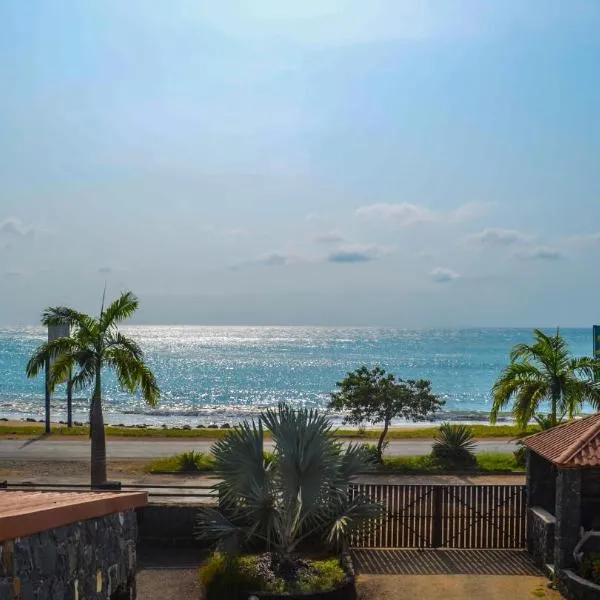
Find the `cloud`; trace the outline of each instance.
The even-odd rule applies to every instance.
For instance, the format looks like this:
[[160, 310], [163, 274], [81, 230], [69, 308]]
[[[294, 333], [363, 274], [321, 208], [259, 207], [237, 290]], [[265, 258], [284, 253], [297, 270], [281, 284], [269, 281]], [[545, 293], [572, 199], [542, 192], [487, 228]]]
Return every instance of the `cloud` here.
[[526, 260], [549, 260], [551, 261], [565, 259], [564, 255], [559, 251], [555, 249], [540, 246], [538, 247], [521, 251], [515, 254], [515, 257]]
[[317, 213], [314, 212], [307, 215], [306, 214], [305, 220], [308, 222], [312, 222], [319, 221], [323, 218]]
[[599, 233], [583, 234], [578, 234], [570, 236], [564, 239], [566, 242], [576, 246], [589, 247], [600, 247], [600, 231]]
[[326, 262], [337, 263], [351, 263], [366, 262], [375, 260], [390, 253], [390, 249], [376, 244], [368, 245], [349, 245], [329, 254], [326, 258]]
[[15, 235], [21, 237], [33, 234], [34, 228], [33, 226], [28, 226], [24, 225], [20, 219], [14, 217], [10, 217], [0, 222], [0, 233], [5, 233]]
[[262, 266], [269, 267], [286, 266], [311, 262], [316, 262], [314, 258], [305, 255], [281, 251], [274, 251], [262, 255], [257, 258], [236, 263], [229, 267], [230, 269], [235, 270], [245, 267], [252, 266]]
[[458, 273], [451, 269], [442, 267], [437, 267], [430, 272], [430, 276], [432, 280], [438, 283], [443, 283], [453, 281], [460, 277], [459, 273]]
[[485, 228], [481, 232], [470, 235], [465, 238], [466, 241], [489, 246], [505, 246], [525, 244], [531, 241], [532, 237], [517, 230], [496, 228]]
[[402, 226], [410, 226], [423, 223], [457, 223], [471, 220], [483, 214], [486, 205], [481, 203], [468, 203], [449, 211], [436, 211], [420, 205], [403, 202], [395, 204], [380, 203], [359, 207], [355, 212], [355, 216], [391, 220]]
[[112, 273], [112, 268], [108, 266], [103, 267], [99, 268], [97, 272], [101, 274], [108, 274]]
[[334, 244], [344, 242], [346, 239], [343, 234], [336, 230], [332, 230], [332, 231], [322, 234], [315, 236], [313, 239], [315, 242], [323, 244]]
[[11, 278], [16, 278], [20, 276], [21, 274], [21, 272], [17, 271], [7, 271], [6, 273], [5, 271], [5, 276]]

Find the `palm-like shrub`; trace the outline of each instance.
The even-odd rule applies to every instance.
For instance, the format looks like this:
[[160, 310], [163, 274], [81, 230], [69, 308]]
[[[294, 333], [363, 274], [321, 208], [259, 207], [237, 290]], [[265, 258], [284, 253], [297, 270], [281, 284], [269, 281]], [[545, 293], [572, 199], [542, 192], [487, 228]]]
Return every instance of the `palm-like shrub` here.
[[444, 423], [440, 427], [436, 435], [432, 449], [432, 457], [444, 465], [455, 467], [470, 467], [475, 465], [476, 459], [474, 454], [475, 444], [473, 440], [473, 433], [471, 428], [462, 424], [456, 424]]
[[[270, 552], [275, 571], [287, 579], [293, 578], [297, 561], [294, 557], [301, 542], [320, 534], [328, 545], [340, 543], [362, 520], [379, 514], [380, 506], [362, 497], [348, 493], [349, 484], [356, 474], [369, 468], [370, 464], [362, 447], [352, 444], [344, 446], [332, 436], [330, 421], [317, 411], [305, 409], [294, 410], [282, 403], [277, 410], [266, 410], [257, 421], [245, 422], [213, 446], [217, 474], [223, 479], [217, 486], [221, 509], [205, 508], [200, 512], [196, 532], [199, 538], [217, 541], [221, 551], [233, 557], [248, 543], [265, 547]], [[274, 445], [273, 460], [265, 461], [263, 451], [263, 425], [270, 430]]]

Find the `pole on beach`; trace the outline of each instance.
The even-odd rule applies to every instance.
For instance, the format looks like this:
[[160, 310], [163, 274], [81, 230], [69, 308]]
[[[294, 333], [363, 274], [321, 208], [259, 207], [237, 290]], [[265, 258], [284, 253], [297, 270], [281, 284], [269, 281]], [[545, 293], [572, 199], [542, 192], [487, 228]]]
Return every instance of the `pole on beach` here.
[[72, 373], [73, 372], [69, 371], [69, 376], [67, 384], [67, 424], [68, 428], [72, 428]]
[[50, 434], [50, 425], [51, 421], [50, 416], [50, 393], [49, 380], [50, 362], [48, 358], [45, 367], [45, 433]]

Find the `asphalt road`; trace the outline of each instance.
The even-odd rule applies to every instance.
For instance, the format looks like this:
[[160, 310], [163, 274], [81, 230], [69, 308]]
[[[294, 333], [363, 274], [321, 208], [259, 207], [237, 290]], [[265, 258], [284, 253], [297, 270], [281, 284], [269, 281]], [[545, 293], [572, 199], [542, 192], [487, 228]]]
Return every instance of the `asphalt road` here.
[[[89, 458], [90, 448], [88, 439], [79, 440], [39, 439], [37, 440], [0, 440], [0, 460], [40, 460], [80, 460]], [[190, 450], [209, 451], [213, 442], [209, 440], [191, 440], [187, 439], [173, 440], [142, 440], [138, 439], [114, 440], [108, 439], [107, 444], [107, 454], [109, 459], [148, 459], [172, 455]], [[394, 440], [389, 443], [386, 454], [393, 456], [427, 455], [431, 450], [432, 442], [428, 440]], [[503, 439], [497, 440], [483, 440], [478, 442], [476, 452], [510, 452], [516, 449], [516, 443]], [[268, 441], [265, 445], [268, 450], [271, 445]]]

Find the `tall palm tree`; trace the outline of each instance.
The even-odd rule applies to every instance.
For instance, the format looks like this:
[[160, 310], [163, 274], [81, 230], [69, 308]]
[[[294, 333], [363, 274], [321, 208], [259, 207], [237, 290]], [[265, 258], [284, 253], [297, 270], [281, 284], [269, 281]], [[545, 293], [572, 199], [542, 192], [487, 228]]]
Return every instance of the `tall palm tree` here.
[[49, 387], [52, 392], [58, 384], [67, 381], [70, 373], [75, 372], [71, 385], [74, 391], [81, 390], [93, 384], [90, 415], [91, 459], [91, 485], [100, 485], [106, 482], [106, 451], [102, 401], [102, 372], [104, 368], [114, 368], [121, 388], [133, 393], [140, 389], [146, 402], [152, 406], [157, 404], [160, 394], [154, 375], [144, 361], [143, 352], [136, 342], [118, 331], [117, 325], [136, 311], [139, 303], [137, 297], [131, 292], [125, 292], [105, 309], [103, 300], [100, 316], [96, 318], [67, 307], [49, 307], [42, 313], [42, 324], [47, 325], [69, 325], [72, 333], [70, 337], [61, 337], [39, 346], [27, 364], [26, 371], [28, 377], [35, 377], [51, 361], [52, 366], [49, 376]]
[[536, 328], [533, 332], [534, 344], [516, 344], [510, 354], [510, 362], [492, 387], [493, 405], [490, 416], [490, 421], [495, 424], [499, 412], [513, 400], [512, 412], [519, 427], [525, 429], [529, 421], [535, 417], [542, 402], [550, 401], [551, 412], [544, 421], [549, 425], [555, 425], [567, 415], [570, 419], [581, 409], [583, 402], [588, 402], [597, 409], [600, 409], [600, 361], [590, 357], [573, 357], [567, 343], [558, 330], [554, 336], [548, 336]]

